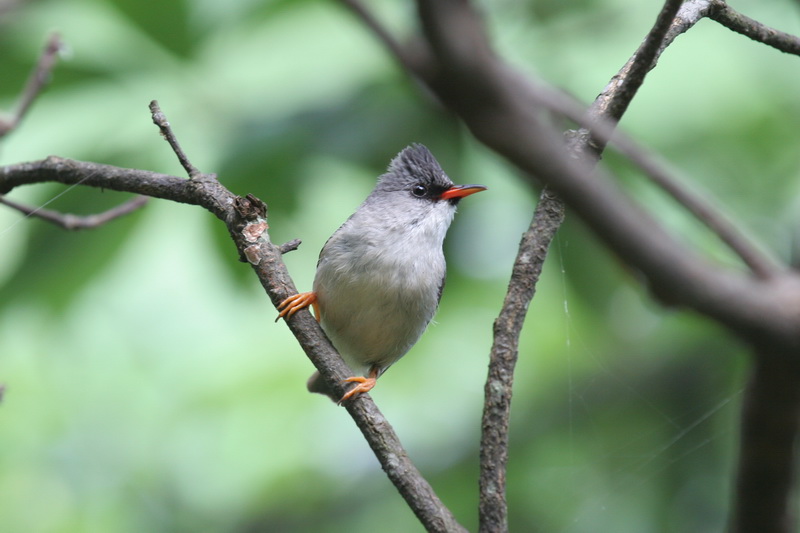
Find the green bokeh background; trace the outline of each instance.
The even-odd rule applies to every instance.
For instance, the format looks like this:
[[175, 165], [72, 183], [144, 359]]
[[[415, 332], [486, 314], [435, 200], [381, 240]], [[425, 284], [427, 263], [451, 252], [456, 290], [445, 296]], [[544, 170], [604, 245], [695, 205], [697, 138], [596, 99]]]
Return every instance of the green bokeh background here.
[[[198, 208], [154, 200], [142, 211], [93, 231], [70, 233], [0, 208], [0, 381], [8, 388], [0, 410], [0, 531], [11, 533], [131, 532], [408, 532], [422, 529], [386, 478], [346, 412], [304, 389], [311, 367], [248, 269], [239, 262], [220, 222]], [[49, 32], [59, 31], [69, 46], [50, 83], [18, 130], [0, 143], [0, 164], [56, 155], [182, 175], [181, 168], [151, 122], [146, 104], [157, 98], [196, 167], [214, 173], [237, 194], [253, 193], [269, 203], [272, 240], [304, 240], [285, 260], [301, 290], [311, 286], [318, 249], [364, 197], [393, 155], [412, 141], [428, 144], [456, 183], [485, 183], [490, 191], [463, 201], [446, 243], [450, 276], [436, 322], [412, 351], [382, 379], [373, 396], [406, 445], [410, 455], [463, 524], [476, 530], [478, 448], [482, 395], [493, 320], [499, 310], [519, 237], [530, 220], [536, 196], [504, 162], [475, 142], [463, 128], [404, 75], [360, 23], [334, 1], [194, 0], [44, 0], [0, 3], [0, 109], [10, 110]], [[745, 349], [711, 322], [652, 304], [636, 278], [596, 243], [587, 229], [569, 215], [552, 249], [524, 330], [515, 389], [508, 482], [512, 531], [572, 532], [719, 532], [724, 525], [736, 446], [736, 415], [747, 366]], [[796, 247], [798, 214], [800, 61], [704, 21], [668, 49], [623, 120], [624, 129], [665, 156], [677, 173], [713, 198], [779, 257], [790, 260]], [[481, 1], [496, 47], [513, 63], [589, 102], [636, 48], [659, 9], [658, 3], [616, 0], [524, 1]], [[725, 249], [616, 155], [605, 161], [639, 200], [681, 238], [732, 268], [741, 268]], [[124, 194], [52, 185], [15, 190], [14, 199], [67, 212], [95, 213], [125, 200]], [[798, 4], [741, 0], [733, 7], [782, 30], [800, 34]], [[389, 0], [370, 4], [401, 35], [412, 28], [413, 5]]]

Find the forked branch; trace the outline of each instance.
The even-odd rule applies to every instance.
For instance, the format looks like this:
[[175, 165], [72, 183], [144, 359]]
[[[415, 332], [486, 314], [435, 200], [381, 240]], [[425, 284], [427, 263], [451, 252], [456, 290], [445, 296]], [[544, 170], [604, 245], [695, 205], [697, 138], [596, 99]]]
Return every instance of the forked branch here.
[[[241, 257], [250, 263], [271, 301], [276, 305], [297, 291], [280, 256], [298, 245], [296, 240], [279, 247], [270, 242], [266, 220], [266, 204], [251, 196], [240, 197], [233, 194], [213, 176], [195, 170], [193, 178], [189, 180], [169, 175], [51, 157], [41, 161], [0, 167], [0, 195], [22, 185], [49, 182], [87, 186], [139, 194], [203, 207], [225, 223]], [[464, 531], [411, 461], [391, 426], [366, 393], [346, 404], [347, 409], [376, 455], [384, 470], [420, 521], [429, 531], [452, 532]], [[300, 312], [287, 322], [303, 349], [334, 391], [344, 395], [343, 380], [352, 373], [325, 336], [316, 321], [306, 312]], [[168, 122], [155, 102], [151, 109], [154, 114], [159, 112], [162, 132], [168, 129]], [[169, 128], [168, 135], [175, 137]]]

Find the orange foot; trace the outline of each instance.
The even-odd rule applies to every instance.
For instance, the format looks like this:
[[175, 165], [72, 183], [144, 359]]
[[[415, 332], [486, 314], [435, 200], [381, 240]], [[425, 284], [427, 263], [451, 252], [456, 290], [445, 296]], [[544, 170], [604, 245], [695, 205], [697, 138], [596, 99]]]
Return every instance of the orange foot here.
[[319, 323], [320, 317], [320, 310], [317, 301], [316, 293], [312, 292], [305, 292], [303, 293], [296, 294], [287, 298], [279, 304], [278, 309], [280, 312], [276, 320], [276, 321], [284, 317], [287, 319], [294, 315], [298, 311], [313, 305], [315, 317]]
[[344, 382], [356, 382], [358, 384], [347, 392], [337, 403], [340, 405], [345, 401], [359, 394], [368, 392], [376, 385], [378, 374], [378, 370], [374, 368], [370, 370], [369, 377], [356, 376], [345, 379]]

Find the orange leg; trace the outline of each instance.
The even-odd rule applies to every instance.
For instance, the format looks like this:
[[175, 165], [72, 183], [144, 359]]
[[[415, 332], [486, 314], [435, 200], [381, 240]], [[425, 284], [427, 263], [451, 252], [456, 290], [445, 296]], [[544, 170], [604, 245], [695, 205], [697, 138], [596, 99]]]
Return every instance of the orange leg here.
[[344, 382], [356, 382], [358, 384], [347, 392], [337, 403], [340, 405], [345, 401], [359, 394], [369, 392], [376, 384], [379, 370], [378, 367], [372, 367], [369, 373], [369, 377], [356, 376], [345, 379]]
[[312, 306], [313, 308], [316, 320], [319, 322], [320, 318], [320, 310], [317, 298], [316, 293], [312, 292], [305, 292], [296, 294], [287, 298], [279, 304], [278, 309], [280, 312], [276, 320], [276, 321], [284, 317], [287, 319], [294, 315], [299, 310]]

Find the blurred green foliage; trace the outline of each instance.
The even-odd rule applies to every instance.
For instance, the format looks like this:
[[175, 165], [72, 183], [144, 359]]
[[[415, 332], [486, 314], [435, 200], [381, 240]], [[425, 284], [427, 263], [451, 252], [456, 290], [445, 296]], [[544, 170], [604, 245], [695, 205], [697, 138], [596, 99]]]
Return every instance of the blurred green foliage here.
[[[0, 410], [0, 531], [11, 533], [136, 532], [325, 532], [418, 531], [420, 526], [387, 480], [347, 414], [323, 398], [307, 394], [303, 383], [312, 368], [274, 311], [216, 220], [195, 208], [153, 200], [144, 210], [91, 232], [69, 233], [0, 208], [0, 382], [8, 388]], [[0, 145], [3, 165], [52, 154], [181, 175], [180, 167], [150, 121], [146, 104], [157, 98], [196, 167], [217, 174], [235, 193], [254, 193], [269, 203], [272, 240], [303, 239], [301, 248], [285, 257], [300, 289], [310, 287], [319, 247], [361, 201], [393, 155], [412, 141], [427, 143], [456, 182], [486, 184], [491, 191], [463, 202], [448, 239], [449, 279], [437, 321], [405, 359], [385, 376], [373, 395], [434, 487], [470, 530], [477, 525], [477, 457], [482, 390], [493, 321], [501, 303], [519, 237], [529, 221], [537, 194], [523, 187], [514, 170], [478, 144], [402, 72], [352, 16], [333, 1], [226, 1], [43, 0], [0, 4], [0, 109], [10, 111], [49, 32], [58, 30], [70, 47], [23, 125]], [[745, 349], [714, 325], [684, 313], [654, 307], [635, 277], [605, 252], [579, 222], [569, 217], [553, 247], [524, 331], [515, 391], [508, 495], [512, 531], [575, 532], [635, 532], [720, 531], [724, 525], [737, 434], [736, 417], [746, 365]], [[693, 186], [710, 194], [768, 248], [789, 260], [796, 241], [800, 152], [796, 151], [800, 68], [797, 61], [705, 21], [676, 41], [653, 71], [622, 124], [630, 133], [662, 153]], [[482, 3], [497, 48], [511, 61], [589, 102], [637, 47], [656, 14], [657, 3], [604, 0], [526, 2], [495, 0]], [[611, 153], [605, 158], [627, 189], [688, 242], [736, 269], [736, 263], [716, 240]], [[95, 213], [126, 199], [115, 193], [47, 186], [14, 190], [13, 198], [67, 212]], [[782, 30], [800, 33], [796, 5], [742, 0], [736, 8]], [[400, 34], [412, 31], [411, 3], [381, 1], [373, 6]]]

